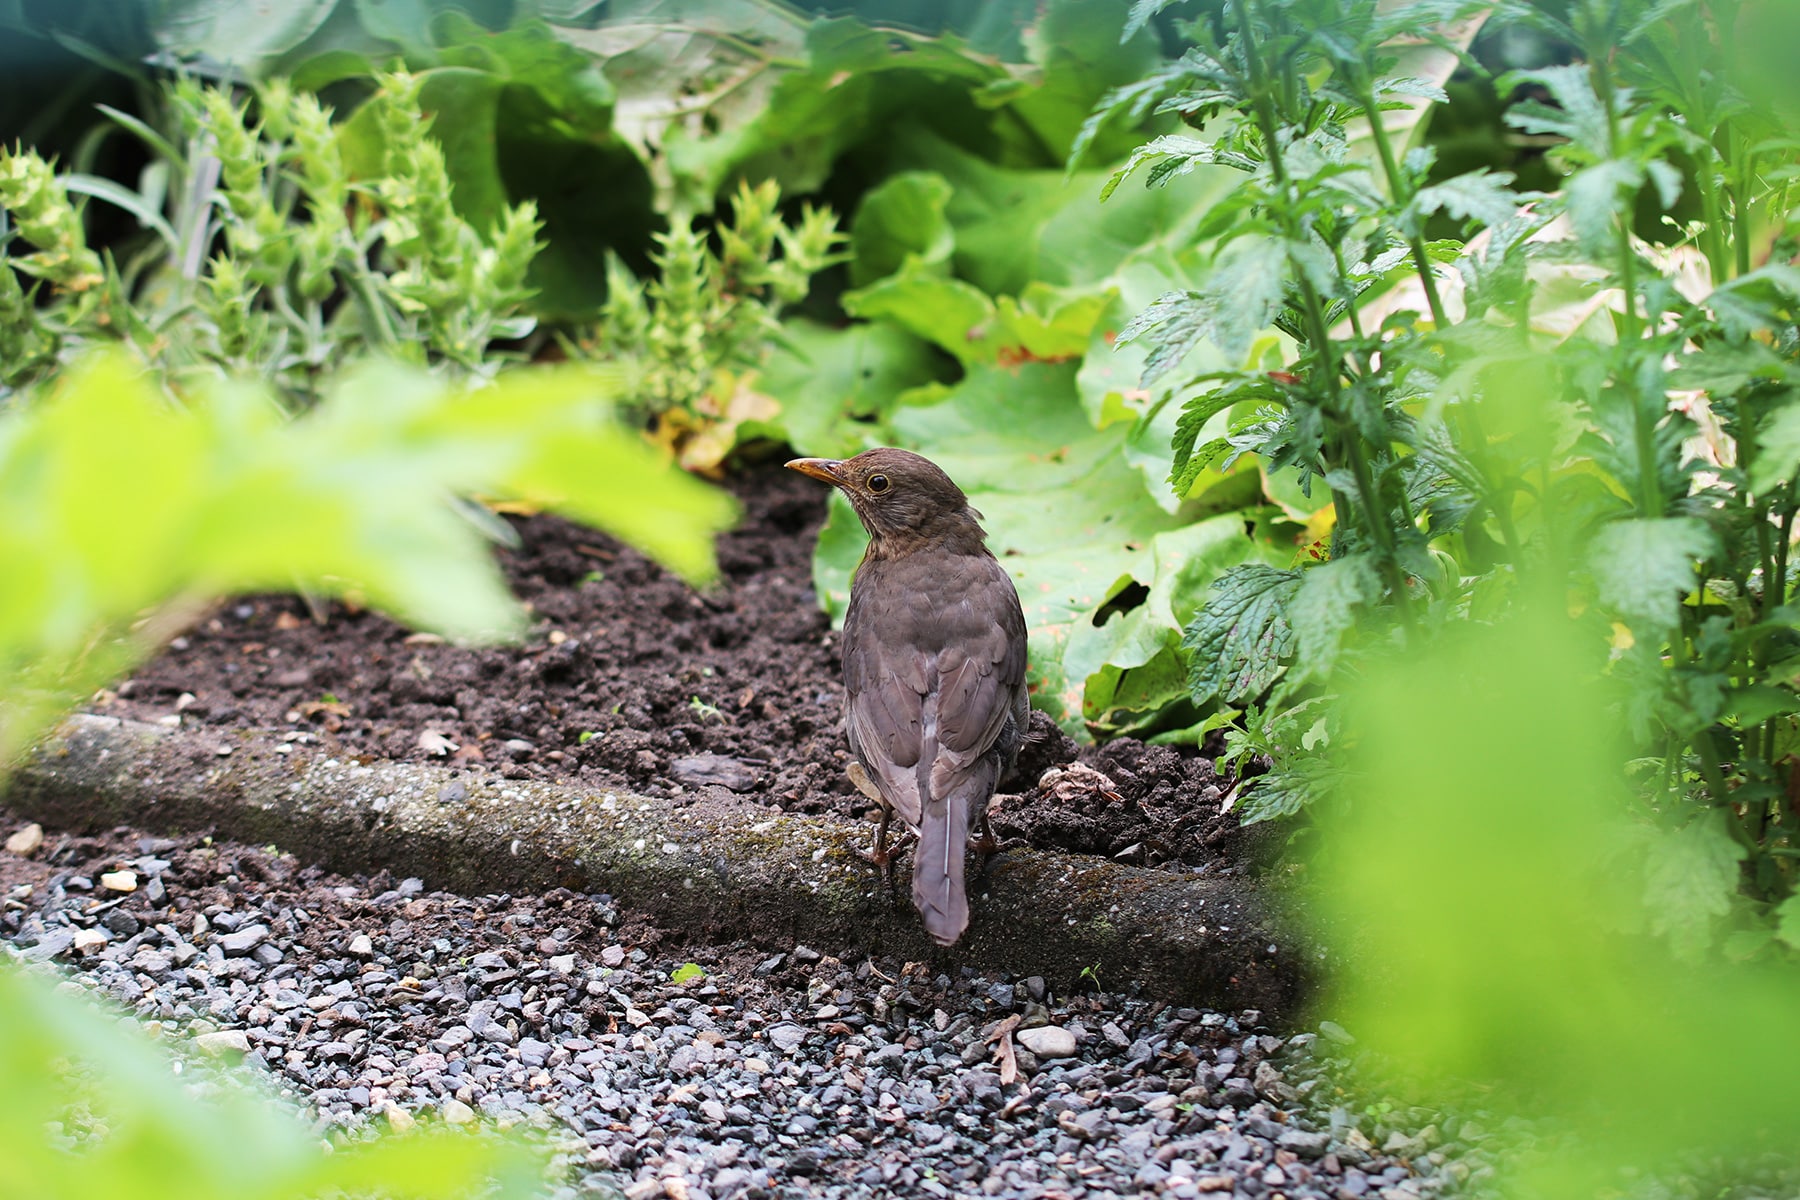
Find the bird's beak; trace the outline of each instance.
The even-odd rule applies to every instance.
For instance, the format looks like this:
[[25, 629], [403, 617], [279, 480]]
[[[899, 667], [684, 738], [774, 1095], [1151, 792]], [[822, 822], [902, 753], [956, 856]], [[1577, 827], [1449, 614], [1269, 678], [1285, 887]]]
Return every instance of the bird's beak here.
[[801, 458], [788, 461], [784, 466], [813, 478], [834, 486], [843, 486], [848, 482], [841, 473], [842, 461], [817, 458]]

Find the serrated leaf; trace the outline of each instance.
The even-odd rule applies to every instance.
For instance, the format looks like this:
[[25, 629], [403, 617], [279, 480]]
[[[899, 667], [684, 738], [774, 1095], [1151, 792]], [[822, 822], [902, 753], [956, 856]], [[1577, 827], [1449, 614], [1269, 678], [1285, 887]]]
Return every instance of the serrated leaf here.
[[1378, 99], [1389, 96], [1404, 96], [1424, 99], [1440, 103], [1447, 102], [1449, 97], [1443, 87], [1435, 81], [1414, 77], [1393, 77], [1377, 80], [1373, 88]]
[[1141, 382], [1146, 387], [1178, 364], [1202, 337], [1211, 341], [1231, 364], [1242, 361], [1254, 336], [1269, 325], [1285, 292], [1288, 264], [1287, 247], [1279, 242], [1257, 238], [1237, 241], [1221, 252], [1201, 289], [1166, 292], [1120, 331], [1115, 344], [1124, 345], [1143, 337], [1151, 347]]
[[1594, 89], [1590, 68], [1586, 63], [1515, 71], [1503, 77], [1497, 86], [1508, 91], [1522, 82], [1538, 83], [1551, 93], [1554, 105], [1530, 99], [1514, 105], [1504, 116], [1507, 124], [1530, 133], [1546, 133], [1564, 137], [1596, 158], [1603, 158], [1612, 152], [1605, 109]]
[[1766, 494], [1791, 481], [1800, 470], [1800, 403], [1790, 403], [1774, 412], [1757, 427], [1755, 441], [1756, 453], [1747, 466], [1748, 480], [1753, 493]]
[[1727, 334], [1735, 339], [1745, 339], [1760, 330], [1778, 327], [1788, 322], [1800, 299], [1800, 269], [1786, 264], [1767, 264], [1714, 289], [1706, 302]]
[[1259, 696], [1278, 678], [1295, 637], [1285, 611], [1301, 582], [1298, 570], [1280, 570], [1261, 564], [1249, 564], [1229, 570], [1214, 585], [1214, 593], [1185, 632], [1182, 645], [1193, 653], [1190, 681], [1196, 703], [1217, 698], [1233, 704]]
[[1360, 555], [1330, 561], [1306, 570], [1286, 612], [1297, 639], [1296, 663], [1292, 674], [1296, 681], [1328, 678], [1336, 664], [1345, 634], [1355, 627], [1361, 611], [1378, 602], [1383, 590], [1378, 571], [1370, 558]]
[[1565, 207], [1580, 244], [1591, 253], [1599, 254], [1608, 251], [1620, 212], [1630, 212], [1629, 198], [1644, 181], [1643, 169], [1639, 164], [1617, 159], [1607, 159], [1578, 171], [1567, 180], [1564, 187]]
[[1713, 534], [1699, 519], [1690, 517], [1629, 518], [1606, 524], [1589, 544], [1589, 565], [1601, 601], [1642, 637], [1664, 634], [1678, 625], [1680, 600], [1694, 586], [1697, 563], [1716, 549]]
[[1186, 135], [1171, 134], [1160, 136], [1137, 148], [1125, 162], [1111, 173], [1101, 188], [1100, 197], [1103, 201], [1111, 197], [1121, 183], [1145, 163], [1156, 163], [1157, 168], [1148, 181], [1151, 186], [1165, 184], [1172, 178], [1190, 173], [1199, 166], [1222, 165], [1244, 170], [1252, 169], [1255, 164], [1241, 154], [1217, 150], [1214, 144]]
[[1714, 810], [1681, 828], [1652, 839], [1647, 849], [1644, 898], [1649, 909], [1651, 933], [1666, 937], [1676, 956], [1691, 961], [1698, 960], [1710, 946], [1714, 923], [1728, 913], [1739, 883], [1739, 865], [1746, 852], [1724, 829], [1725, 814]]
[[1457, 176], [1419, 190], [1410, 206], [1420, 217], [1442, 211], [1464, 221], [1472, 220], [1486, 227], [1502, 226], [1516, 215], [1523, 198], [1510, 187], [1514, 176], [1508, 172], [1489, 172], [1486, 168]]

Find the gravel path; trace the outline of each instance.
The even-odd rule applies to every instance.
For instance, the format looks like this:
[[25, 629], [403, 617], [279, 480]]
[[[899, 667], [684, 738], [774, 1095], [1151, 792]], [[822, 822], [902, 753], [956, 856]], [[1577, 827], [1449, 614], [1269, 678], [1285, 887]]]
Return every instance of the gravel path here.
[[1453, 1190], [1468, 1177], [1479, 1130], [1450, 1122], [1394, 1128], [1331, 1106], [1334, 1028], [1288, 1036], [1264, 1027], [1258, 1014], [1173, 1009], [1133, 994], [1126, 980], [1087, 981], [1122, 990], [1056, 994], [1042, 980], [983, 976], [967, 968], [839, 956], [809, 946], [695, 946], [636, 920], [603, 895], [462, 896], [426, 890], [418, 879], [331, 877], [269, 850], [116, 831], [100, 839], [46, 834], [40, 846], [5, 823], [14, 851], [0, 851], [0, 943], [29, 961], [57, 961], [172, 1040], [226, 1055], [241, 1052], [324, 1126], [354, 1127], [380, 1116], [399, 1126], [420, 1115], [543, 1126], [577, 1148], [567, 1195], [710, 1198], [907, 1196], [1100, 1197], [1136, 1194], [1406, 1200]]

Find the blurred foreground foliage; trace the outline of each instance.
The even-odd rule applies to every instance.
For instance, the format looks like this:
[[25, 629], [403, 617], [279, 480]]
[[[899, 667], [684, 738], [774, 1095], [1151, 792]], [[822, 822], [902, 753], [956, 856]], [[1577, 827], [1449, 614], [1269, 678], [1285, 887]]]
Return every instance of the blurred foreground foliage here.
[[0, 549], [9, 581], [0, 592], [0, 764], [24, 750], [60, 712], [120, 675], [224, 595], [251, 590], [297, 588], [374, 605], [407, 622], [465, 640], [497, 639], [518, 632], [521, 618], [478, 526], [453, 507], [451, 497], [476, 493], [558, 511], [611, 532], [696, 582], [714, 572], [711, 536], [734, 518], [735, 504], [727, 497], [673, 470], [614, 417], [609, 399], [617, 383], [598, 371], [520, 369], [482, 386], [453, 385], [401, 366], [368, 364], [328, 384], [317, 406], [292, 420], [266, 387], [223, 379], [180, 399], [115, 352], [82, 361], [25, 405], [0, 413]]
[[323, 1142], [301, 1115], [266, 1094], [258, 1084], [200, 1070], [183, 1072], [183, 1064], [100, 1008], [63, 994], [80, 986], [8, 964], [0, 956], [0, 1090], [7, 1096], [6, 1120], [0, 1123], [0, 1195], [50, 1200], [129, 1194], [151, 1200], [305, 1200], [341, 1196], [428, 1200], [483, 1197], [501, 1200], [543, 1195], [547, 1164], [522, 1141], [438, 1126], [360, 1141]]
[[[1498, 1155], [1500, 1191], [1520, 1198], [1631, 1195], [1715, 1160], [1726, 1178], [1773, 1153], [1791, 1160], [1800, 1132], [1791, 1086], [1800, 1055], [1778, 1035], [1800, 1004], [1800, 963], [1697, 961], [1656, 936], [1659, 906], [1644, 903], [1690, 876], [1681, 851], [1646, 836], [1631, 779], [1629, 747], [1615, 715], [1627, 689], [1604, 677], [1605, 647], [1553, 591], [1530, 595], [1504, 620], [1449, 629], [1429, 647], [1375, 666], [1344, 694], [1358, 734], [1343, 759], [1345, 802], [1321, 816], [1321, 834], [1331, 845], [1316, 882], [1328, 935], [1349, 949], [1319, 1005], [1389, 1060], [1384, 1084], [1430, 1103], [1479, 1083], [1484, 1111], [1527, 1118], [1540, 1135], [1532, 1148]], [[1707, 853], [1716, 835], [1735, 859], [1714, 812], [1682, 837]], [[1702, 889], [1694, 899], [1710, 904], [1726, 898]]]

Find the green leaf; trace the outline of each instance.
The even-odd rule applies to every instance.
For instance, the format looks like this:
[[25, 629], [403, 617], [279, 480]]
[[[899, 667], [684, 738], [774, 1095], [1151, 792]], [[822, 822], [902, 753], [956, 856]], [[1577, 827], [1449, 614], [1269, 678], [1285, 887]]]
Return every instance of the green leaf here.
[[295, 47], [312, 35], [328, 19], [338, 0], [297, 0], [273, 6], [246, 5], [234, 0], [162, 0], [151, 22], [151, 32], [160, 47], [180, 58], [207, 57], [218, 63], [235, 65], [254, 75], [261, 64]]
[[1748, 685], [1733, 690], [1728, 696], [1727, 711], [1740, 727], [1751, 727], [1759, 725], [1776, 716], [1800, 711], [1800, 697], [1788, 689], [1765, 685]]
[[1747, 339], [1759, 331], [1780, 328], [1792, 321], [1792, 316], [1800, 304], [1800, 269], [1783, 263], [1770, 263], [1721, 285], [1709, 296], [1706, 302], [1727, 334], [1735, 340]]
[[1778, 939], [1792, 949], [1800, 950], [1800, 892], [1794, 892], [1773, 910], [1776, 924], [1775, 934]]
[[1100, 190], [1100, 200], [1111, 199], [1120, 184], [1147, 162], [1153, 167], [1145, 186], [1165, 185], [1176, 178], [1190, 174], [1198, 167], [1222, 165], [1235, 167], [1241, 170], [1250, 169], [1254, 164], [1242, 156], [1228, 152], [1221, 154], [1212, 143], [1187, 135], [1166, 133], [1137, 148], [1124, 163], [1113, 169]]
[[838, 329], [798, 319], [783, 324], [780, 339], [756, 380], [756, 388], [779, 401], [782, 410], [766, 430], [748, 421], [738, 437], [769, 436], [785, 441], [805, 456], [837, 458], [853, 455], [879, 436], [902, 393], [935, 381], [940, 360], [925, 343], [896, 324], [885, 322], [861, 323]]
[[1550, 93], [1554, 105], [1534, 100], [1523, 101], [1512, 106], [1504, 116], [1507, 124], [1529, 133], [1546, 133], [1565, 138], [1596, 158], [1604, 158], [1612, 153], [1606, 110], [1595, 91], [1590, 66], [1583, 63], [1514, 71], [1503, 77], [1496, 85], [1504, 92], [1528, 82], [1540, 85]]
[[1528, 197], [1522, 196], [1511, 188], [1513, 177], [1510, 172], [1491, 172], [1484, 167], [1420, 189], [1409, 206], [1410, 212], [1420, 217], [1443, 211], [1462, 221], [1472, 221], [1486, 227], [1498, 227], [1511, 220]]
[[1592, 538], [1587, 559], [1601, 601], [1642, 637], [1665, 634], [1678, 624], [1680, 599], [1693, 588], [1698, 564], [1717, 547], [1712, 532], [1696, 517], [1634, 518], [1609, 522]]
[[1119, 332], [1117, 342], [1125, 345], [1143, 336], [1150, 344], [1142, 381], [1145, 387], [1174, 368], [1203, 337], [1217, 347], [1228, 363], [1239, 364], [1244, 360], [1254, 335], [1269, 325], [1284, 294], [1289, 264], [1283, 244], [1269, 239], [1249, 238], [1232, 243], [1221, 253], [1202, 289], [1165, 293]]
[[1303, 571], [1300, 585], [1287, 606], [1287, 616], [1297, 638], [1296, 661], [1292, 677], [1298, 681], [1328, 679], [1335, 666], [1346, 634], [1355, 627], [1360, 611], [1376, 604], [1384, 593], [1378, 571], [1369, 556], [1359, 555], [1334, 560]]
[[1638, 164], [1618, 159], [1608, 159], [1578, 171], [1564, 183], [1565, 207], [1580, 244], [1591, 253], [1601, 256], [1610, 250], [1620, 212], [1630, 213], [1632, 199], [1644, 180], [1643, 170]]
[[1197, 703], [1216, 698], [1235, 704], [1256, 698], [1273, 684], [1282, 671], [1282, 661], [1293, 648], [1294, 634], [1285, 612], [1302, 582], [1299, 570], [1281, 570], [1261, 564], [1247, 564], [1225, 573], [1214, 585], [1214, 594], [1186, 630], [1182, 645], [1192, 652], [1190, 686]]
[[887, 318], [915, 335], [932, 342], [967, 364], [990, 359], [996, 328], [994, 303], [982, 290], [962, 280], [938, 276], [916, 265], [900, 274], [884, 278], [865, 288], [843, 294], [842, 301], [845, 311], [853, 316], [873, 320]]
[[955, 245], [955, 234], [944, 214], [952, 190], [949, 182], [936, 172], [904, 172], [889, 179], [863, 196], [851, 228], [851, 281], [859, 287], [898, 272], [911, 261], [935, 269], [947, 267]]
[[698, 582], [714, 572], [710, 536], [735, 517], [731, 499], [666, 466], [636, 434], [617, 423], [604, 400], [617, 382], [594, 372], [518, 370], [472, 392], [393, 366], [368, 366], [326, 383], [323, 400], [303, 417], [285, 423], [274, 400], [247, 384], [218, 385], [177, 409], [119, 357], [100, 357], [72, 370], [45, 399], [0, 414], [0, 553], [8, 564], [8, 586], [0, 591], [0, 762], [10, 758], [63, 705], [97, 687], [153, 648], [157, 629], [217, 595], [300, 586], [318, 594], [353, 594], [399, 617], [465, 639], [493, 639], [517, 630], [520, 616], [480, 534], [445, 502], [447, 496], [470, 492], [521, 499], [605, 528]]
[[1178, 188], [1131, 189], [1102, 204], [1097, 193], [1102, 173], [1008, 168], [988, 161], [927, 131], [908, 127], [894, 135], [896, 161], [908, 168], [938, 172], [954, 189], [945, 211], [956, 233], [955, 272], [992, 296], [1021, 294], [1034, 281], [1067, 289], [1105, 291], [1128, 266], [1139, 263], [1178, 277], [1196, 260], [1191, 235], [1205, 214], [1242, 179], [1238, 171], [1204, 167]]
[[704, 969], [694, 962], [687, 962], [675, 969], [670, 976], [671, 982], [678, 985], [683, 985], [706, 978]]
[[1753, 492], [1765, 495], [1790, 482], [1800, 470], [1800, 403], [1790, 403], [1776, 411], [1757, 427], [1754, 453], [1747, 466], [1748, 481]]
[[1676, 956], [1691, 961], [1699, 960], [1710, 947], [1713, 927], [1729, 911], [1739, 883], [1739, 864], [1747, 853], [1724, 829], [1725, 813], [1716, 810], [1697, 818], [1678, 830], [1653, 836], [1647, 849], [1644, 899], [1649, 909], [1651, 933], [1667, 937]]

